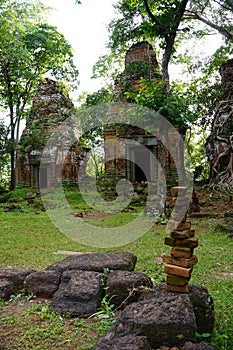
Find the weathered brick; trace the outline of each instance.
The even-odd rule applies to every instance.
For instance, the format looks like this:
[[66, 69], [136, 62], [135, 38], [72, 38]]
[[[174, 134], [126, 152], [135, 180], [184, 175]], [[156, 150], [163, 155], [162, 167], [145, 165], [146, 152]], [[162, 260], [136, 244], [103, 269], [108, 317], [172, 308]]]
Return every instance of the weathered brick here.
[[171, 246], [174, 247], [196, 248], [198, 245], [198, 240], [197, 238], [181, 239], [177, 239], [170, 237], [165, 237], [165, 242], [164, 240], [165, 245]]
[[186, 230], [184, 231], [174, 231], [170, 233], [172, 234], [170, 234], [172, 238], [179, 239], [186, 239], [194, 237], [195, 233], [195, 230]]
[[163, 262], [168, 264], [175, 265], [187, 268], [191, 267], [199, 262], [196, 256], [194, 255], [191, 257], [187, 259], [186, 258], [174, 257], [170, 254], [163, 253], [162, 256]]
[[191, 238], [187, 239], [176, 239], [175, 242], [175, 246], [181, 247], [192, 248], [196, 248], [198, 245], [198, 239], [196, 238]]
[[193, 255], [193, 249], [182, 247], [175, 247], [171, 250], [171, 254], [173, 257], [180, 258], [184, 258], [188, 259], [192, 257]]
[[169, 246], [173, 246], [171, 247], [175, 246], [175, 239], [171, 237], [165, 237], [164, 244]]
[[189, 289], [188, 288], [188, 284], [187, 284], [183, 286], [178, 286], [166, 284], [166, 290], [169, 291], [177, 292], [182, 293], [188, 293]]
[[189, 279], [190, 278], [185, 278], [180, 276], [168, 275], [166, 277], [166, 284], [178, 286], [184, 286], [188, 283]]
[[192, 267], [190, 268], [186, 268], [175, 265], [166, 264], [164, 267], [164, 272], [169, 275], [174, 275], [183, 277], [188, 278], [192, 277], [191, 276], [192, 271]]

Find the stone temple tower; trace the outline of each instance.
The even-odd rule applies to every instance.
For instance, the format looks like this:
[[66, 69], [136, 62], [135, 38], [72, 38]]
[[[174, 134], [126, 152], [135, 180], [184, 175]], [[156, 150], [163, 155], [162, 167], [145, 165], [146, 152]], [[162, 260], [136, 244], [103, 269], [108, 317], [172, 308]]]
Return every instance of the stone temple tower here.
[[[114, 141], [113, 146], [105, 148], [106, 159], [111, 159], [111, 161], [106, 161], [105, 166], [106, 175], [112, 177], [122, 177], [127, 179], [133, 183], [140, 183], [144, 182], [157, 183], [159, 175], [158, 163], [162, 166], [168, 180], [172, 180], [176, 184], [177, 171], [175, 163], [183, 164], [183, 148], [174, 135], [174, 129], [168, 132], [167, 141], [169, 148], [177, 151], [175, 161], [171, 156], [168, 150], [163, 144], [157, 135], [161, 135], [160, 129], [151, 134], [138, 127], [127, 125], [117, 125], [105, 128], [104, 133], [105, 144], [110, 140]], [[135, 103], [129, 96], [131, 92], [135, 93], [139, 90], [141, 78], [147, 82], [161, 82], [161, 77], [155, 52], [152, 46], [146, 41], [142, 41], [131, 46], [126, 53], [124, 71], [116, 78], [114, 86], [114, 102]], [[127, 146], [126, 140], [131, 140], [141, 144], [144, 147], [136, 146]], [[154, 163], [153, 159], [157, 159], [159, 161]]]
[[70, 126], [64, 123], [74, 112], [74, 107], [72, 102], [65, 92], [64, 89], [60, 83], [50, 79], [46, 79], [39, 84], [37, 92], [34, 98], [30, 114], [23, 132], [18, 146], [17, 159], [17, 187], [21, 186], [35, 188], [47, 188], [56, 185], [57, 182], [64, 179], [71, 182], [78, 182], [80, 163], [84, 160], [85, 152], [79, 148], [75, 142], [72, 146], [65, 150], [63, 146], [58, 145], [48, 150], [47, 156], [42, 165], [41, 162], [43, 150], [52, 132], [59, 126], [61, 135], [64, 135], [70, 132]]
[[217, 102], [211, 129], [211, 133], [206, 144], [206, 151], [210, 164], [210, 180], [215, 189], [229, 193], [233, 193], [233, 59], [229, 59], [228, 61], [221, 65], [220, 70], [221, 80], [221, 98]]

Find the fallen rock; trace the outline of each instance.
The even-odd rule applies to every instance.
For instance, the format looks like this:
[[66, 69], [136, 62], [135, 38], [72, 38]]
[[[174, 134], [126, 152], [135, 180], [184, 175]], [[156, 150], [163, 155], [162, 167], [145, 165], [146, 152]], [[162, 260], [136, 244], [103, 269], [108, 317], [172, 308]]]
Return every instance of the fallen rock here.
[[108, 252], [104, 253], [98, 252], [94, 253], [70, 256], [62, 260], [47, 267], [46, 270], [55, 270], [61, 272], [61, 273], [67, 270], [80, 270], [91, 271], [102, 272], [106, 269], [113, 270], [121, 270], [132, 271], [134, 268], [137, 260], [136, 256], [131, 253], [125, 252]]
[[115, 323], [110, 329], [105, 336], [109, 341], [119, 337], [129, 335], [140, 335], [146, 337], [151, 347], [156, 349], [158, 347], [162, 345], [171, 346], [183, 346], [186, 341], [196, 342], [196, 327], [195, 318], [191, 302], [187, 294], [175, 294], [167, 292], [156, 298], [145, 300], [128, 305], [120, 314]]
[[12, 282], [7, 279], [0, 279], [0, 299], [4, 299], [5, 300], [9, 299], [9, 297], [13, 294], [14, 290], [14, 286], [13, 282]]
[[119, 271], [113, 271], [108, 276], [106, 285], [107, 287], [107, 293], [112, 302], [110, 303], [114, 304], [115, 308], [120, 307], [118, 306], [124, 307], [130, 303], [137, 301], [139, 297], [143, 292], [146, 288], [152, 288], [153, 284], [150, 278], [144, 274], [139, 272]]
[[17, 268], [12, 267], [8, 267], [6, 268], [0, 268], [0, 280], [2, 279], [6, 279], [10, 281], [14, 284], [14, 288], [13, 293], [17, 293], [18, 292], [22, 289], [24, 288], [24, 282], [25, 278], [31, 273], [36, 271], [34, 270], [19, 269]]
[[24, 287], [27, 294], [31, 294], [32, 293], [36, 295], [37, 296], [48, 298], [52, 298], [54, 294], [57, 290], [58, 289], [61, 278], [61, 274], [59, 272], [51, 270], [44, 270], [42, 271], [34, 272], [28, 275], [25, 280], [24, 283]]
[[[189, 284], [189, 291], [188, 295], [192, 304], [195, 316], [196, 323], [197, 327], [197, 331], [199, 334], [206, 333], [212, 333], [214, 326], [214, 305], [212, 297], [204, 287], [197, 285]], [[159, 298], [163, 295], [166, 296], [166, 287], [164, 284], [160, 284], [153, 287], [153, 289], [144, 292], [139, 298], [139, 300], [148, 300], [154, 298]], [[169, 292], [170, 295], [176, 296], [178, 294], [175, 292]]]
[[109, 340], [100, 338], [98, 342], [94, 347], [93, 350], [151, 350], [151, 348], [146, 338], [147, 337], [132, 335], [128, 335], [122, 337], [116, 338], [112, 340]]
[[62, 316], [68, 313], [72, 317], [89, 317], [97, 311], [100, 306], [103, 290], [101, 282], [102, 282], [103, 274], [98, 272], [88, 271], [65, 271], [62, 276], [61, 281], [59, 288], [55, 293], [50, 306], [52, 311], [59, 312]]
[[194, 285], [190, 284], [189, 287], [189, 295], [191, 303], [192, 303], [196, 319], [197, 328], [197, 332], [200, 334], [204, 333], [208, 333], [212, 334], [214, 327], [214, 304], [213, 299], [209, 293], [208, 293], [207, 289], [203, 287], [198, 285]]

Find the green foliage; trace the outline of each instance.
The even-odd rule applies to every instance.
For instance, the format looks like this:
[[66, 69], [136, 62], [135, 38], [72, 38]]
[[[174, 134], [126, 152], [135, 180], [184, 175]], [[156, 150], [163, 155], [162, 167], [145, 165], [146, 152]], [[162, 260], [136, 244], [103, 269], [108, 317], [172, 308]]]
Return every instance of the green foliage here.
[[116, 52], [114, 51], [108, 53], [110, 54], [101, 55], [96, 63], [94, 64], [93, 69], [93, 74], [92, 78], [105, 77], [107, 81], [111, 81], [113, 82], [119, 73], [120, 70], [122, 70], [125, 53], [125, 49], [121, 49]]
[[23, 289], [21, 290], [20, 290], [18, 294], [14, 295], [16, 294], [10, 295], [10, 301], [15, 301], [16, 303], [16, 301], [20, 303], [22, 303], [22, 300], [29, 301], [36, 297], [33, 293], [29, 294], [26, 294], [25, 290]]
[[46, 23], [44, 19], [44, 7], [39, 0], [30, 1], [26, 0], [22, 1], [8, 0], [10, 1], [2, 1], [0, 7], [0, 49], [1, 53], [0, 58], [0, 103], [3, 108], [8, 111], [9, 118], [9, 122], [6, 123], [11, 141], [10, 147], [11, 165], [11, 184], [13, 189], [15, 184], [14, 168], [15, 164], [15, 151], [18, 139], [17, 138], [21, 119], [27, 117], [31, 102], [33, 96], [39, 83], [47, 72], [57, 78], [73, 82], [77, 85], [77, 80], [78, 72], [73, 62], [73, 54], [71, 46], [66, 40], [63, 35], [58, 32], [56, 28]]
[[[186, 164], [187, 168], [192, 171], [194, 177], [194, 181], [200, 181], [207, 180], [209, 179], [210, 167], [209, 163], [206, 156], [206, 152], [205, 145], [207, 137], [207, 135], [203, 130], [196, 126], [193, 127], [193, 128], [189, 130], [190, 134], [187, 137], [185, 141], [186, 145], [186, 147], [185, 151], [189, 153], [189, 160], [191, 160], [191, 164]], [[199, 134], [199, 137], [195, 136]]]
[[[0, 196], [0, 203], [3, 203], [9, 201], [9, 202], [13, 202], [18, 203], [16, 202], [21, 202], [26, 199], [25, 198], [29, 190], [28, 188], [18, 188], [14, 190], [6, 193]], [[30, 189], [30, 192], [34, 191], [31, 189]]]
[[225, 38], [226, 42], [233, 41], [232, 28], [232, 1], [228, 0], [224, 1], [225, 0], [216, 1], [206, 0], [208, 1], [202, 0], [197, 1], [193, 0], [190, 0], [187, 15], [188, 19], [189, 18], [203, 23], [203, 29], [197, 30], [196, 33], [197, 35], [201, 35], [205, 34], [209, 32], [219, 32]]
[[8, 137], [8, 133], [9, 131], [4, 122], [1, 118], [0, 121], [0, 193], [3, 191], [8, 189], [9, 185], [9, 155], [10, 143], [7, 137]]
[[28, 154], [33, 150], [42, 150], [48, 140], [49, 136], [50, 135], [45, 135], [44, 130], [44, 128], [40, 127], [38, 129], [38, 123], [35, 123], [31, 125], [30, 130], [27, 134], [24, 134], [20, 141], [18, 148], [20, 151], [20, 156], [25, 158], [26, 154]]
[[[110, 88], [102, 88], [96, 92], [87, 95], [86, 100], [82, 105], [78, 111], [80, 126], [83, 131], [82, 136], [79, 141], [79, 146], [85, 150], [89, 151], [88, 175], [99, 177], [103, 172], [103, 133], [104, 127], [103, 125], [95, 126], [99, 124], [98, 121], [101, 105], [105, 106], [112, 101], [112, 92]], [[95, 106], [99, 106], [96, 108], [91, 108]]]
[[[147, 40], [152, 41], [160, 39], [159, 43], [161, 48], [165, 48], [167, 44], [167, 39], [171, 34], [176, 32], [178, 42], [182, 39], [191, 35], [201, 34], [202, 36], [212, 30], [218, 31], [228, 39], [224, 29], [232, 31], [232, 14], [230, 6], [216, 1], [196, 1], [192, 0], [188, 1], [181, 1], [169, 0], [162, 2], [158, 0], [154, 1], [150, 0], [139, 1], [131, 0], [121, 0], [116, 3], [115, 7], [119, 16], [111, 22], [109, 26], [110, 34], [110, 47], [116, 50], [123, 45], [125, 45], [131, 41], [138, 41], [143, 38]], [[203, 24], [202, 33], [199, 27], [194, 25], [194, 21], [201, 21]], [[207, 18], [208, 23], [202, 19]], [[179, 32], [176, 31], [179, 26]], [[179, 17], [181, 13], [181, 19]]]
[[137, 91], [125, 91], [124, 93], [127, 99], [136, 103], [155, 110], [166, 118], [174, 124], [179, 126], [180, 131], [185, 133], [185, 130], [196, 120], [198, 116], [190, 107], [192, 101], [190, 101], [190, 93], [185, 84], [174, 83], [171, 85], [169, 95], [164, 94], [165, 84], [161, 81], [152, 80], [154, 81], [147, 81], [141, 77]]
[[102, 88], [96, 92], [87, 95], [86, 100], [86, 101], [82, 107], [83, 108], [89, 107], [97, 105], [101, 103], [108, 103], [112, 101], [112, 94], [111, 90], [104, 88]]
[[114, 317], [114, 304], [111, 303], [111, 299], [113, 298], [113, 295], [110, 299], [107, 293], [108, 287], [104, 287], [105, 294], [101, 301], [101, 303], [100, 310], [95, 313], [89, 317], [92, 318], [102, 318], [107, 317], [105, 318], [110, 318]]

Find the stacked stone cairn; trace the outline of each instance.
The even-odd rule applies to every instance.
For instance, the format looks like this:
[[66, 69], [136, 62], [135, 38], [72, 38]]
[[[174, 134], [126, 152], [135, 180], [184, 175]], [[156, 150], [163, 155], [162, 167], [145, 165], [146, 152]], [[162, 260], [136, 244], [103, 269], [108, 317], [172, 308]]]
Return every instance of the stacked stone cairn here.
[[[198, 245], [198, 240], [195, 236], [195, 230], [191, 230], [191, 222], [186, 221], [188, 212], [184, 213], [184, 206], [188, 209], [189, 202], [188, 187], [172, 187], [171, 190], [172, 200], [172, 204], [175, 207], [168, 225], [168, 229], [170, 232], [170, 236], [165, 238], [165, 245], [172, 247], [170, 254], [162, 253], [163, 262], [165, 263], [164, 272], [167, 274], [166, 279], [166, 287], [167, 291], [170, 291], [184, 293], [189, 293], [188, 285], [194, 265], [198, 263], [197, 257], [193, 254], [194, 250]], [[177, 198], [178, 191], [180, 196]]]

